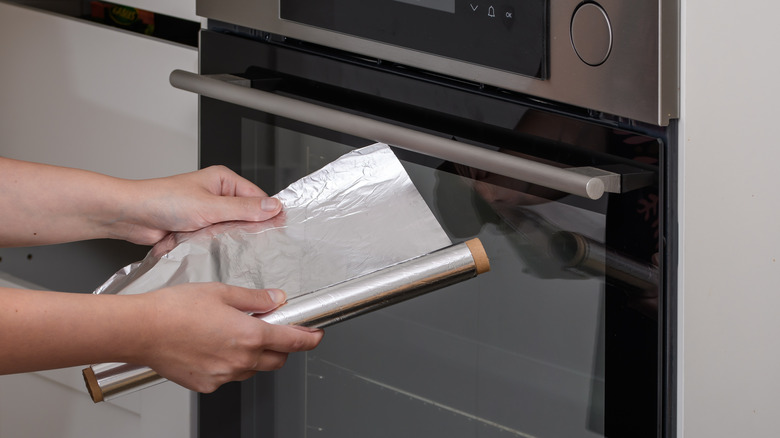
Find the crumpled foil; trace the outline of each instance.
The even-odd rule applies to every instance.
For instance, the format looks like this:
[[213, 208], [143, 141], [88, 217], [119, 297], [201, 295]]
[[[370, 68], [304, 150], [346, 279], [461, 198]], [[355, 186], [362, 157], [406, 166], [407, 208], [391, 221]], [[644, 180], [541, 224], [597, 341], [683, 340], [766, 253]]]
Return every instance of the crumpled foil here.
[[[489, 270], [489, 263], [478, 238], [453, 246], [388, 145], [376, 144], [352, 152], [291, 185], [275, 196], [284, 204], [283, 212], [271, 220], [257, 223], [235, 222], [218, 224], [193, 232], [172, 234], [156, 245], [142, 261], [124, 268], [98, 289], [95, 293], [135, 294], [187, 282], [217, 281], [251, 288], [280, 288], [287, 292], [288, 302], [275, 311], [256, 316], [271, 323], [324, 327], [464, 280]], [[164, 379], [144, 365], [106, 363], [93, 365], [83, 370], [88, 390], [94, 402], [107, 400], [160, 383]]]
[[452, 243], [420, 195], [401, 164], [387, 145], [379, 143], [351, 152], [296, 182], [274, 196], [283, 203], [283, 212], [266, 222], [232, 222], [216, 224], [197, 231], [174, 233], [155, 245], [143, 260], [123, 268], [94, 292], [98, 294], [136, 294], [188, 282], [219, 282], [250, 288], [275, 288], [285, 290], [289, 299], [337, 283], [440, 249]]

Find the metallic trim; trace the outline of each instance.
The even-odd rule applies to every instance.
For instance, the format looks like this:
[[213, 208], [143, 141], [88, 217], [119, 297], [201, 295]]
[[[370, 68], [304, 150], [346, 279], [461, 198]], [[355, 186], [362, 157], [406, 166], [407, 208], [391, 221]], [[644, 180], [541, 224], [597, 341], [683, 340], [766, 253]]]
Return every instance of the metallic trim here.
[[581, 61], [572, 46], [570, 34], [571, 16], [581, 3], [577, 0], [550, 1], [549, 80], [539, 80], [495, 69], [287, 21], [280, 19], [279, 0], [197, 0], [196, 13], [201, 16], [385, 60], [419, 68], [554, 101], [577, 106], [638, 121], [664, 126], [679, 116], [679, 0], [640, 0], [629, 2], [618, 0], [600, 0], [599, 4], [609, 16], [613, 34], [613, 46], [608, 59], [600, 66], [590, 66]]
[[176, 70], [170, 74], [171, 84], [175, 87], [227, 102], [338, 131], [461, 164], [594, 200], [601, 198], [606, 189], [603, 178], [607, 172], [599, 172], [597, 176], [580, 173], [507, 154], [474, 146], [353, 114], [247, 87], [224, 81], [225, 75], [214, 77]]

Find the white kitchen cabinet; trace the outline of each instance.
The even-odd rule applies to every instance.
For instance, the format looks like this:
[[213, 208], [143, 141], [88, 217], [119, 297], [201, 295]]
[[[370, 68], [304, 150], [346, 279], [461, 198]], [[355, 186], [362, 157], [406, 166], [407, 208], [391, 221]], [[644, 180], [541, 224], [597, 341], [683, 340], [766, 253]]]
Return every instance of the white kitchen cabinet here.
[[167, 77], [174, 68], [197, 71], [197, 50], [140, 35], [61, 16], [0, 2], [0, 156], [89, 169], [127, 178], [156, 177], [195, 170], [197, 166], [197, 97], [193, 94], [171, 88]]
[[679, 140], [680, 154], [680, 284], [678, 435], [685, 438], [714, 437], [776, 437], [780, 428], [780, 375], [780, 348], [777, 341], [780, 330], [780, 230], [777, 219], [780, 214], [780, 174], [777, 169], [780, 158], [780, 145], [777, 138], [777, 103], [780, 98], [780, 59], [777, 55], [780, 33], [775, 18], [780, 11], [780, 3], [761, 0], [736, 3], [723, 0], [682, 0], [682, 114]]
[[[88, 396], [81, 374], [82, 366], [64, 369], [24, 374], [0, 376], [0, 438], [44, 437], [73, 438], [107, 437], [118, 438], [157, 437], [161, 438], [194, 436], [194, 428], [190, 425], [193, 398], [189, 392], [169, 382], [99, 404], [94, 404]], [[0, 287], [43, 289], [36, 285], [0, 271]]]
[[[6, 3], [0, 3], [0, 156], [87, 169], [125, 178], [150, 178], [192, 171], [198, 167], [197, 124], [197, 96], [174, 89], [168, 84], [168, 74], [174, 69], [197, 71], [197, 49], [187, 47], [63, 16]], [[172, 383], [167, 383], [105, 403], [93, 404], [86, 391], [79, 368], [0, 377], [0, 438], [35, 437], [81, 438], [104, 437], [194, 437], [192, 393]], [[56, 252], [43, 247], [29, 249], [31, 262], [21, 282], [51, 281], [47, 254]], [[71, 275], [99, 278], [89, 267], [98, 265], [105, 254], [88, 244], [77, 246], [67, 260], [76, 260], [86, 269], [72, 270]], [[0, 272], [16, 258], [0, 250]], [[174, 15], [182, 15], [177, 12], [153, 8]]]
[[194, 21], [201, 21], [201, 19], [195, 15], [195, 0], [120, 0], [112, 2], [150, 11], [184, 19]]

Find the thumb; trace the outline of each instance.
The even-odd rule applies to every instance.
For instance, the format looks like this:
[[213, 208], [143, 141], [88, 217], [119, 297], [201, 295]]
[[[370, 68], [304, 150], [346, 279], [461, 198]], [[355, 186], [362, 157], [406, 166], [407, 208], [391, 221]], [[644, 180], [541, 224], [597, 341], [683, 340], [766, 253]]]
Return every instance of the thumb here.
[[278, 199], [271, 197], [240, 197], [220, 196], [211, 203], [212, 211], [216, 216], [212, 222], [215, 223], [236, 220], [258, 222], [267, 220], [279, 214], [282, 209], [282, 204]]
[[286, 301], [286, 295], [283, 291], [276, 289], [250, 289], [238, 287], [230, 287], [229, 285], [227, 292], [223, 294], [223, 300], [226, 304], [246, 313], [267, 313], [277, 308]]

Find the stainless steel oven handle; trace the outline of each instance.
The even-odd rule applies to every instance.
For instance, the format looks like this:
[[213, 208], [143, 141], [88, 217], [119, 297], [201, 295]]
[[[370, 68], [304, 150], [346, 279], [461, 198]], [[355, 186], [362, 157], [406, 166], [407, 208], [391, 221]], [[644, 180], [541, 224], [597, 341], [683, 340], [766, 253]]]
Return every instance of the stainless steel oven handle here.
[[240, 84], [243, 78], [227, 75], [202, 75], [175, 69], [170, 76], [170, 82], [174, 87], [226, 102], [360, 137], [501, 175], [595, 200], [601, 198], [605, 191], [620, 193], [620, 175], [593, 168], [563, 169], [499, 152], [478, 147], [360, 116], [256, 89]]

